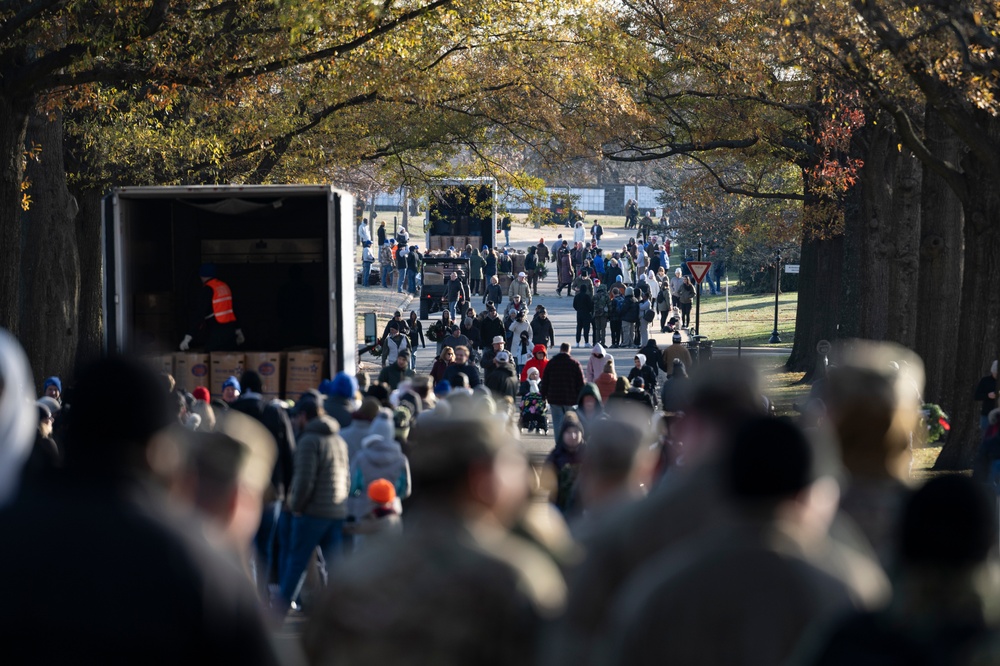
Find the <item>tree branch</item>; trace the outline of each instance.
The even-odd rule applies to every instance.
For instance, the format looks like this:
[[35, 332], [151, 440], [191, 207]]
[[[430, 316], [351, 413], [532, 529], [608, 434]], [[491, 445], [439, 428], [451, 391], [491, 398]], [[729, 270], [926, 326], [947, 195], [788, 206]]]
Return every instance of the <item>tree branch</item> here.
[[[704, 152], [721, 149], [743, 149], [751, 147], [759, 142], [758, 136], [746, 139], [732, 140], [717, 140], [704, 142], [677, 144], [672, 145], [659, 152], [640, 152], [648, 149], [643, 148], [631, 147], [625, 149], [612, 151], [606, 150], [602, 151], [603, 156], [613, 161], [624, 162], [642, 162], [662, 159], [676, 155], [690, 155], [699, 152]], [[634, 153], [639, 151], [639, 154], [624, 155], [623, 153]]]
[[761, 192], [758, 190], [748, 190], [727, 184], [719, 174], [706, 162], [696, 155], [688, 155], [688, 157], [699, 164], [714, 178], [721, 189], [728, 194], [744, 196], [759, 199], [805, 201], [811, 201], [815, 199], [804, 194], [775, 192]]

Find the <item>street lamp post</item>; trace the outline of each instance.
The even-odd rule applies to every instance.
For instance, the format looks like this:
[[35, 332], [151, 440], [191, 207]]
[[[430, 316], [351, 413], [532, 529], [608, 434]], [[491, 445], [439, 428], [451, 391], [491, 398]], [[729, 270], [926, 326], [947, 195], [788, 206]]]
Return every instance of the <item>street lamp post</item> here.
[[776, 344], [781, 342], [778, 331], [778, 314], [779, 300], [780, 278], [780, 266], [781, 258], [780, 251], [777, 251], [775, 257], [775, 296], [774, 319], [774, 327], [770, 338], [768, 341], [769, 344]]

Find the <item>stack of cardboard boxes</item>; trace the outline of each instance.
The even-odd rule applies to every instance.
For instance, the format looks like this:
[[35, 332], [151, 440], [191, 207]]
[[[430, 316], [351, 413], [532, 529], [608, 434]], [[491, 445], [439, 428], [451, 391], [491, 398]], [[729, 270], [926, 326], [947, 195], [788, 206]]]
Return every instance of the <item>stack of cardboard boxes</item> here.
[[213, 395], [221, 395], [223, 384], [230, 375], [241, 378], [245, 369], [253, 370], [261, 377], [264, 398], [275, 399], [283, 396], [295, 400], [306, 390], [317, 389], [324, 376], [325, 360], [325, 351], [321, 349], [306, 349], [283, 352], [216, 352], [212, 353], [182, 352], [150, 356], [146, 359], [157, 372], [172, 374], [179, 389], [189, 392], [200, 386], [207, 387]]

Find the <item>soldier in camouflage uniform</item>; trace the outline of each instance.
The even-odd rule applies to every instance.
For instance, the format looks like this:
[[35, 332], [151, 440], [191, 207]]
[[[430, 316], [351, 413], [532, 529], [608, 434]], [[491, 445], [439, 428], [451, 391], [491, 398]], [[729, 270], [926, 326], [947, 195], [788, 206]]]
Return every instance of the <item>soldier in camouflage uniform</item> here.
[[524, 455], [511, 449], [498, 423], [455, 416], [451, 418], [435, 417], [420, 422], [411, 434], [415, 508], [409, 515], [403, 536], [389, 536], [365, 552], [365, 558], [348, 561], [331, 579], [328, 598], [307, 628], [304, 641], [311, 665], [338, 663], [455, 666], [525, 665], [535, 663], [538, 637], [545, 620], [561, 612], [565, 597], [565, 582], [553, 561], [531, 542], [513, 534], [507, 529], [525, 509], [528, 493]]
[[597, 286], [595, 291], [593, 303], [593, 313], [594, 343], [607, 347], [606, 340], [606, 332], [609, 319], [609, 313], [610, 299], [606, 285], [602, 283]]

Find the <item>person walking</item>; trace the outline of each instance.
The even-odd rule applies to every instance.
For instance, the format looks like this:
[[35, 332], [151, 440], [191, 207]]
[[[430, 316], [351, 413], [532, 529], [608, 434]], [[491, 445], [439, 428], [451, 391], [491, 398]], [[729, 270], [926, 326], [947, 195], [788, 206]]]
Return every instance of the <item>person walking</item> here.
[[406, 259], [407, 279], [407, 290], [412, 296], [417, 296], [416, 279], [421, 267], [423, 257], [419, 250], [419, 245], [411, 245]]
[[551, 321], [548, 317], [547, 310], [544, 306], [539, 305], [531, 322], [532, 334], [532, 343], [544, 345], [547, 347], [555, 347], [554, 333], [554, 329]]
[[484, 279], [488, 282], [492, 283], [492, 278], [496, 276], [498, 267], [497, 266], [498, 261], [496, 253], [488, 246], [484, 244], [483, 249], [484, 271]]
[[[380, 241], [379, 257], [380, 269], [380, 279], [382, 288], [388, 288], [391, 283], [392, 272], [394, 267], [394, 261], [391, 246], [388, 241]], [[379, 231], [384, 237], [384, 226], [380, 226]]]
[[677, 268], [669, 282], [669, 289], [671, 297], [671, 303], [673, 307], [679, 309], [680, 305], [680, 290], [684, 283], [684, 279], [682, 275], [682, 268]]
[[397, 243], [397, 250], [395, 258], [395, 263], [398, 274], [398, 278], [397, 293], [402, 293], [406, 282], [408, 266], [407, 265], [407, 259], [409, 251], [406, 245]]
[[536, 246], [529, 247], [525, 256], [525, 261], [524, 266], [530, 291], [530, 296], [538, 296], [537, 286], [538, 282], [537, 270], [539, 263], [537, 255], [537, 250]]
[[609, 294], [608, 317], [611, 334], [611, 348], [617, 348], [621, 345], [623, 329], [622, 320], [622, 311], [624, 308], [624, 301], [623, 290], [625, 289], [620, 281], [616, 283], [619, 286], [613, 288]]
[[408, 322], [409, 331], [410, 369], [415, 371], [416, 359], [416, 353], [419, 342], [419, 347], [426, 349], [426, 342], [424, 336], [422, 323], [419, 319], [418, 314], [415, 310], [411, 310]]
[[573, 270], [569, 251], [565, 246], [559, 251], [557, 263], [558, 270], [557, 271], [558, 276], [557, 295], [561, 297], [563, 288], [566, 288], [568, 295], [573, 278]]
[[276, 602], [276, 609], [280, 614], [286, 611], [299, 594], [309, 561], [317, 546], [322, 550], [327, 569], [340, 554], [350, 485], [349, 474], [350, 466], [347, 445], [339, 436], [339, 425], [326, 415], [318, 396], [306, 393], [293, 408], [293, 422], [300, 434], [296, 444], [289, 503], [292, 514], [290, 540], [282, 569], [279, 598]]
[[531, 288], [527, 281], [527, 276], [525, 272], [521, 270], [518, 274], [515, 280], [511, 282], [508, 292], [508, 297], [513, 301], [516, 296], [520, 296], [521, 302], [530, 307], [532, 299], [532, 293]]
[[692, 304], [696, 294], [694, 286], [692, 285], [689, 277], [683, 277], [683, 283], [679, 290], [679, 300], [682, 317], [682, 326], [686, 328], [690, 326], [690, 315]]
[[560, 431], [563, 418], [577, 403], [579, 394], [585, 383], [583, 370], [579, 362], [571, 356], [571, 346], [567, 343], [562, 343], [559, 352], [551, 359], [545, 367], [540, 386], [541, 394], [549, 404], [553, 419], [553, 428], [557, 438]]
[[609, 315], [610, 299], [608, 294], [607, 285], [600, 283], [596, 285], [593, 301], [593, 322], [594, 342], [602, 345], [606, 345], [606, 334]]
[[510, 247], [510, 233], [512, 226], [512, 221], [509, 214], [503, 217], [501, 221], [501, 230], [503, 231], [505, 239], [505, 247]]
[[[580, 288], [574, 298], [573, 305], [576, 315], [576, 343], [577, 347], [586, 346], [590, 346], [589, 339], [589, 332], [592, 326], [593, 308], [593, 299], [586, 289]], [[583, 343], [581, 346], [581, 333], [583, 338]]]
[[398, 355], [403, 351], [409, 351], [409, 341], [407, 337], [400, 332], [401, 326], [391, 320], [389, 324], [389, 334], [383, 339], [382, 346], [382, 367], [395, 364]]
[[670, 287], [668, 280], [664, 279], [659, 285], [658, 292], [655, 301], [656, 310], [660, 316], [660, 325], [661, 333], [667, 332], [667, 321], [672, 311]]
[[456, 319], [456, 309], [459, 303], [463, 303], [463, 310], [465, 303], [468, 303], [469, 299], [468, 289], [464, 282], [459, 278], [459, 274], [453, 271], [450, 276], [450, 280], [447, 287], [447, 292], [448, 308], [451, 315], [452, 319]]
[[503, 297], [503, 290], [499, 283], [499, 278], [495, 275], [489, 276], [489, 283], [484, 293], [482, 302], [485, 304], [491, 304], [495, 307], [499, 307], [502, 303]]
[[645, 292], [642, 292], [638, 307], [639, 307], [639, 315], [637, 323], [638, 330], [637, 343], [640, 347], [645, 346], [649, 339], [649, 326], [655, 316], [649, 297]]
[[371, 250], [372, 241], [368, 240], [363, 241], [362, 258], [362, 287], [369, 287], [370, 274], [371, 268], [375, 260], [375, 257]]
[[535, 250], [539, 265], [543, 265], [549, 261], [550, 257], [550, 251], [545, 242], [544, 238], [540, 238], [539, 243], [535, 246]]
[[599, 247], [600, 243], [602, 237], [604, 232], [603, 227], [597, 219], [595, 219], [592, 226], [590, 230], [593, 244], [595, 247]]
[[357, 231], [358, 239], [358, 244], [364, 246], [365, 243], [371, 244], [371, 236], [369, 231], [367, 218], [363, 218], [361, 222], [359, 223]]
[[470, 273], [470, 292], [478, 296], [484, 294], [484, 272], [485, 262], [478, 248], [472, 248], [469, 259]]
[[628, 348], [635, 346], [635, 338], [637, 334], [637, 327], [639, 319], [639, 302], [636, 296], [640, 293], [638, 289], [630, 289], [626, 288], [626, 293], [621, 311], [622, 327], [621, 346]]
[[674, 360], [680, 360], [686, 368], [692, 368], [692, 359], [689, 351], [686, 346], [682, 343], [682, 336], [679, 331], [672, 334], [672, 344], [666, 347], [662, 354], [662, 366], [669, 375], [673, 372]]
[[193, 314], [189, 331], [184, 337], [179, 346], [180, 351], [187, 351], [196, 336], [203, 337], [205, 341], [204, 346], [206, 352], [221, 351], [232, 351], [245, 342], [244, 335], [238, 324], [233, 305], [233, 296], [229, 285], [216, 278], [216, 265], [211, 263], [203, 263], [198, 271], [202, 286], [195, 299], [195, 310]]

